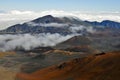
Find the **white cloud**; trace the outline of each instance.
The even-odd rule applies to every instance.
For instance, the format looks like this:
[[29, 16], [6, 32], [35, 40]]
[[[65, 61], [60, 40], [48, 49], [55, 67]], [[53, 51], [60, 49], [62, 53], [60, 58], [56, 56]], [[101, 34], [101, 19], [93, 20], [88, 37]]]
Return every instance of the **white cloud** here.
[[86, 26], [88, 27], [84, 26], [80, 25], [82, 26], [73, 26], [68, 29], [73, 33], [77, 33], [77, 31], [81, 31], [85, 30], [91, 33], [94, 33], [96, 30], [92, 28], [94, 27], [90, 26]]
[[30, 26], [34, 26], [32, 27], [37, 26], [50, 27], [63, 27], [68, 26], [68, 24], [56, 23], [45, 23], [47, 24], [43, 23], [36, 23], [32, 22], [28, 22], [26, 23]]
[[45, 35], [45, 33], [41, 33], [41, 34], [32, 35], [30, 34], [26, 34], [12, 35], [8, 34], [4, 35], [0, 35], [0, 51], [2, 51], [13, 50], [17, 48], [19, 49], [23, 48], [22, 49], [28, 50], [38, 47], [54, 46], [59, 43], [64, 41], [74, 36], [74, 34], [72, 35], [68, 35], [64, 36], [57, 33], [55, 34], [46, 33]]
[[9, 12], [12, 14], [18, 15], [25, 14], [29, 15], [30, 13], [30, 15], [35, 13], [31, 11], [22, 11], [14, 10]]
[[76, 33], [77, 31], [85, 29], [85, 27], [83, 26], [74, 26], [76, 27], [71, 27], [69, 28], [71, 32]]
[[[0, 29], [2, 29], [6, 28], [11, 25], [18, 23], [21, 23], [32, 20], [36, 18], [41, 17], [46, 15], [61, 16], [72, 16], [80, 18], [82, 20], [96, 21], [100, 21], [98, 22], [105, 20], [111, 20], [120, 22], [120, 12], [89, 12], [73, 11], [67, 11], [57, 10], [43, 11], [39, 12], [29, 11], [22, 11], [15, 10], [11, 11], [2, 13], [0, 13]], [[5, 23], [7, 24], [3, 24], [3, 22]]]

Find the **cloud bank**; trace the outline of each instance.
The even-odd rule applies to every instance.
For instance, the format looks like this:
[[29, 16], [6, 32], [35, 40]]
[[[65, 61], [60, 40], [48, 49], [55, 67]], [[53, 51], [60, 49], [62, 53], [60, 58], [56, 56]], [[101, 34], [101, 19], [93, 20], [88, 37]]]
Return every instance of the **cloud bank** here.
[[0, 51], [7, 51], [11, 50], [20, 49], [28, 50], [38, 47], [39, 47], [54, 46], [59, 43], [64, 41], [74, 36], [75, 35], [70, 35], [64, 36], [57, 33], [55, 34], [46, 33], [45, 35], [45, 33], [41, 33], [41, 34], [32, 35], [30, 34], [26, 34], [12, 35], [8, 34], [4, 35], [0, 35]]
[[68, 26], [68, 24], [56, 23], [45, 23], [47, 24], [43, 23], [38, 23], [32, 22], [28, 22], [27, 25], [34, 27], [34, 26], [38, 26], [49, 27], [64, 27]]
[[[21, 23], [32, 20], [36, 18], [41, 17], [47, 15], [51, 15], [59, 17], [64, 16], [71, 16], [76, 17], [82, 20], [97, 21], [102, 22], [100, 21], [107, 20], [111, 20], [115, 21], [120, 22], [120, 12], [89, 12], [73, 11], [69, 11], [55, 10], [43, 11], [39, 12], [29, 11], [24, 11], [12, 10], [14, 11], [2, 12], [0, 14], [0, 29], [4, 29], [14, 24]], [[4, 24], [5, 23], [7, 24]]]
[[87, 26], [89, 27], [84, 26], [80, 25], [82, 26], [76, 26], [72, 27], [74, 26], [70, 27], [69, 26], [69, 30], [73, 33], [77, 33], [77, 31], [82, 31], [86, 30], [88, 32], [92, 33], [96, 32], [95, 28], [94, 30], [92, 26]]

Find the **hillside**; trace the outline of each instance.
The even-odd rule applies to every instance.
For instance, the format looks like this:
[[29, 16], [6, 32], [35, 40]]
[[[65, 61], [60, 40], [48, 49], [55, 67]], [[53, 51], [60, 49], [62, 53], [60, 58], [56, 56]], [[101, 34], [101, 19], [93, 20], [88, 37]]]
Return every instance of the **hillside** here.
[[118, 22], [107, 20], [105, 20], [101, 22], [96, 22], [98, 21], [93, 22], [87, 21], [83, 21], [78, 18], [74, 17], [55, 17], [51, 15], [45, 15], [47, 16], [40, 17], [31, 21], [26, 22], [22, 24], [16, 24], [12, 26], [11, 26], [6, 29], [0, 31], [0, 34], [21, 34], [30, 33], [34, 34], [41, 33], [58, 33], [64, 35], [73, 34], [71, 33], [76, 33], [86, 35], [88, 35], [89, 33], [98, 32], [93, 34], [106, 35], [119, 35], [120, 33], [120, 23]]
[[[89, 26], [90, 24], [80, 20], [81, 19], [70, 17], [54, 17], [50, 15], [46, 15], [46, 16], [41, 17], [28, 22], [26, 22], [22, 24], [18, 24], [11, 26], [6, 29], [0, 31], [0, 33], [4, 34], [5, 33], [13, 34], [20, 33], [18, 34], [29, 33], [59, 33], [64, 35], [72, 33], [72, 30], [71, 32], [70, 27], [71, 27], [75, 26], [74, 27], [78, 26], [78, 27], [82, 25], [83, 26]], [[80, 33], [80, 30], [79, 31]]]
[[120, 65], [118, 64], [120, 61], [120, 51], [118, 52], [114, 52], [104, 53], [93, 55], [83, 58], [79, 58], [66, 62], [53, 66], [40, 70], [37, 71], [30, 74], [22, 73], [18, 73], [16, 77], [17, 79], [22, 80], [119, 80], [120, 78]]
[[55, 48], [65, 49], [70, 47], [79, 46], [90, 45], [91, 43], [90, 39], [86, 37], [80, 36], [75, 36], [67, 40], [56, 45]]

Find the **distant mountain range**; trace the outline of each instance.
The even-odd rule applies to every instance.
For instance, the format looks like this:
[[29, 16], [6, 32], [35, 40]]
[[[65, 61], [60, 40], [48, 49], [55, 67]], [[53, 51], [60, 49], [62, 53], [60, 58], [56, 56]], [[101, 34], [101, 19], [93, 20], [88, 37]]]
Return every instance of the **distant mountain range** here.
[[101, 22], [93, 21], [95, 22], [84, 21], [88, 23], [89, 23], [94, 26], [104, 26], [105, 27], [115, 29], [113, 28], [120, 29], [120, 23], [118, 22], [107, 20], [105, 20]]
[[44, 16], [28, 22], [22, 24], [18, 24], [11, 26], [4, 30], [1, 30], [0, 33], [9, 33], [13, 34], [20, 33], [20, 34], [27, 33], [33, 33], [31, 34], [40, 33], [57, 33], [65, 35], [67, 34], [76, 33], [90, 33], [90, 30], [88, 29], [92, 29], [91, 28], [96, 31], [105, 31], [109, 32], [107, 31], [113, 32], [120, 33], [120, 23], [118, 22], [106, 20], [101, 22], [97, 22], [83, 21], [77, 18], [73, 17], [54, 17], [50, 15], [46, 15], [48, 16]]

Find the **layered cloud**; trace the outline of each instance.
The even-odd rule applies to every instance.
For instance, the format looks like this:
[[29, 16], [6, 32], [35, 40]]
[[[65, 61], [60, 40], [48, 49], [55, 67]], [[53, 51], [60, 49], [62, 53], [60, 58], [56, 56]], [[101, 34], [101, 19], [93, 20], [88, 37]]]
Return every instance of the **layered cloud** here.
[[33, 26], [37, 26], [50, 27], [63, 27], [68, 26], [68, 24], [56, 23], [45, 23], [47, 24], [43, 23], [39, 23], [30, 22], [26, 23], [30, 26], [35, 27]]
[[86, 30], [88, 32], [92, 33], [96, 32], [95, 28], [94, 30], [92, 26], [87, 27], [80, 25], [82, 26], [77, 26], [69, 27], [69, 30], [73, 33], [77, 33], [77, 31], [82, 31]]
[[47, 15], [60, 16], [58, 17], [63, 16], [71, 16], [79, 18], [82, 20], [97, 21], [102, 22], [100, 21], [107, 20], [111, 20], [120, 22], [120, 12], [89, 12], [73, 11], [62, 11], [58, 10], [60, 11], [55, 10], [45, 11], [38, 12], [30, 11], [22, 11], [14, 10], [12, 11], [6, 12], [4, 11], [0, 12], [0, 29], [2, 29], [6, 28], [11, 25], [19, 23], [21, 23], [32, 20], [36, 18], [41, 17]]
[[59, 43], [64, 41], [74, 36], [76, 34], [70, 35], [68, 35], [64, 36], [57, 33], [55, 34], [46, 33], [45, 35], [45, 33], [41, 33], [41, 34], [32, 35], [30, 34], [26, 34], [12, 35], [8, 34], [4, 35], [0, 35], [0, 51], [5, 51], [10, 50], [21, 49], [28, 50], [38, 47], [39, 47], [54, 46]]

